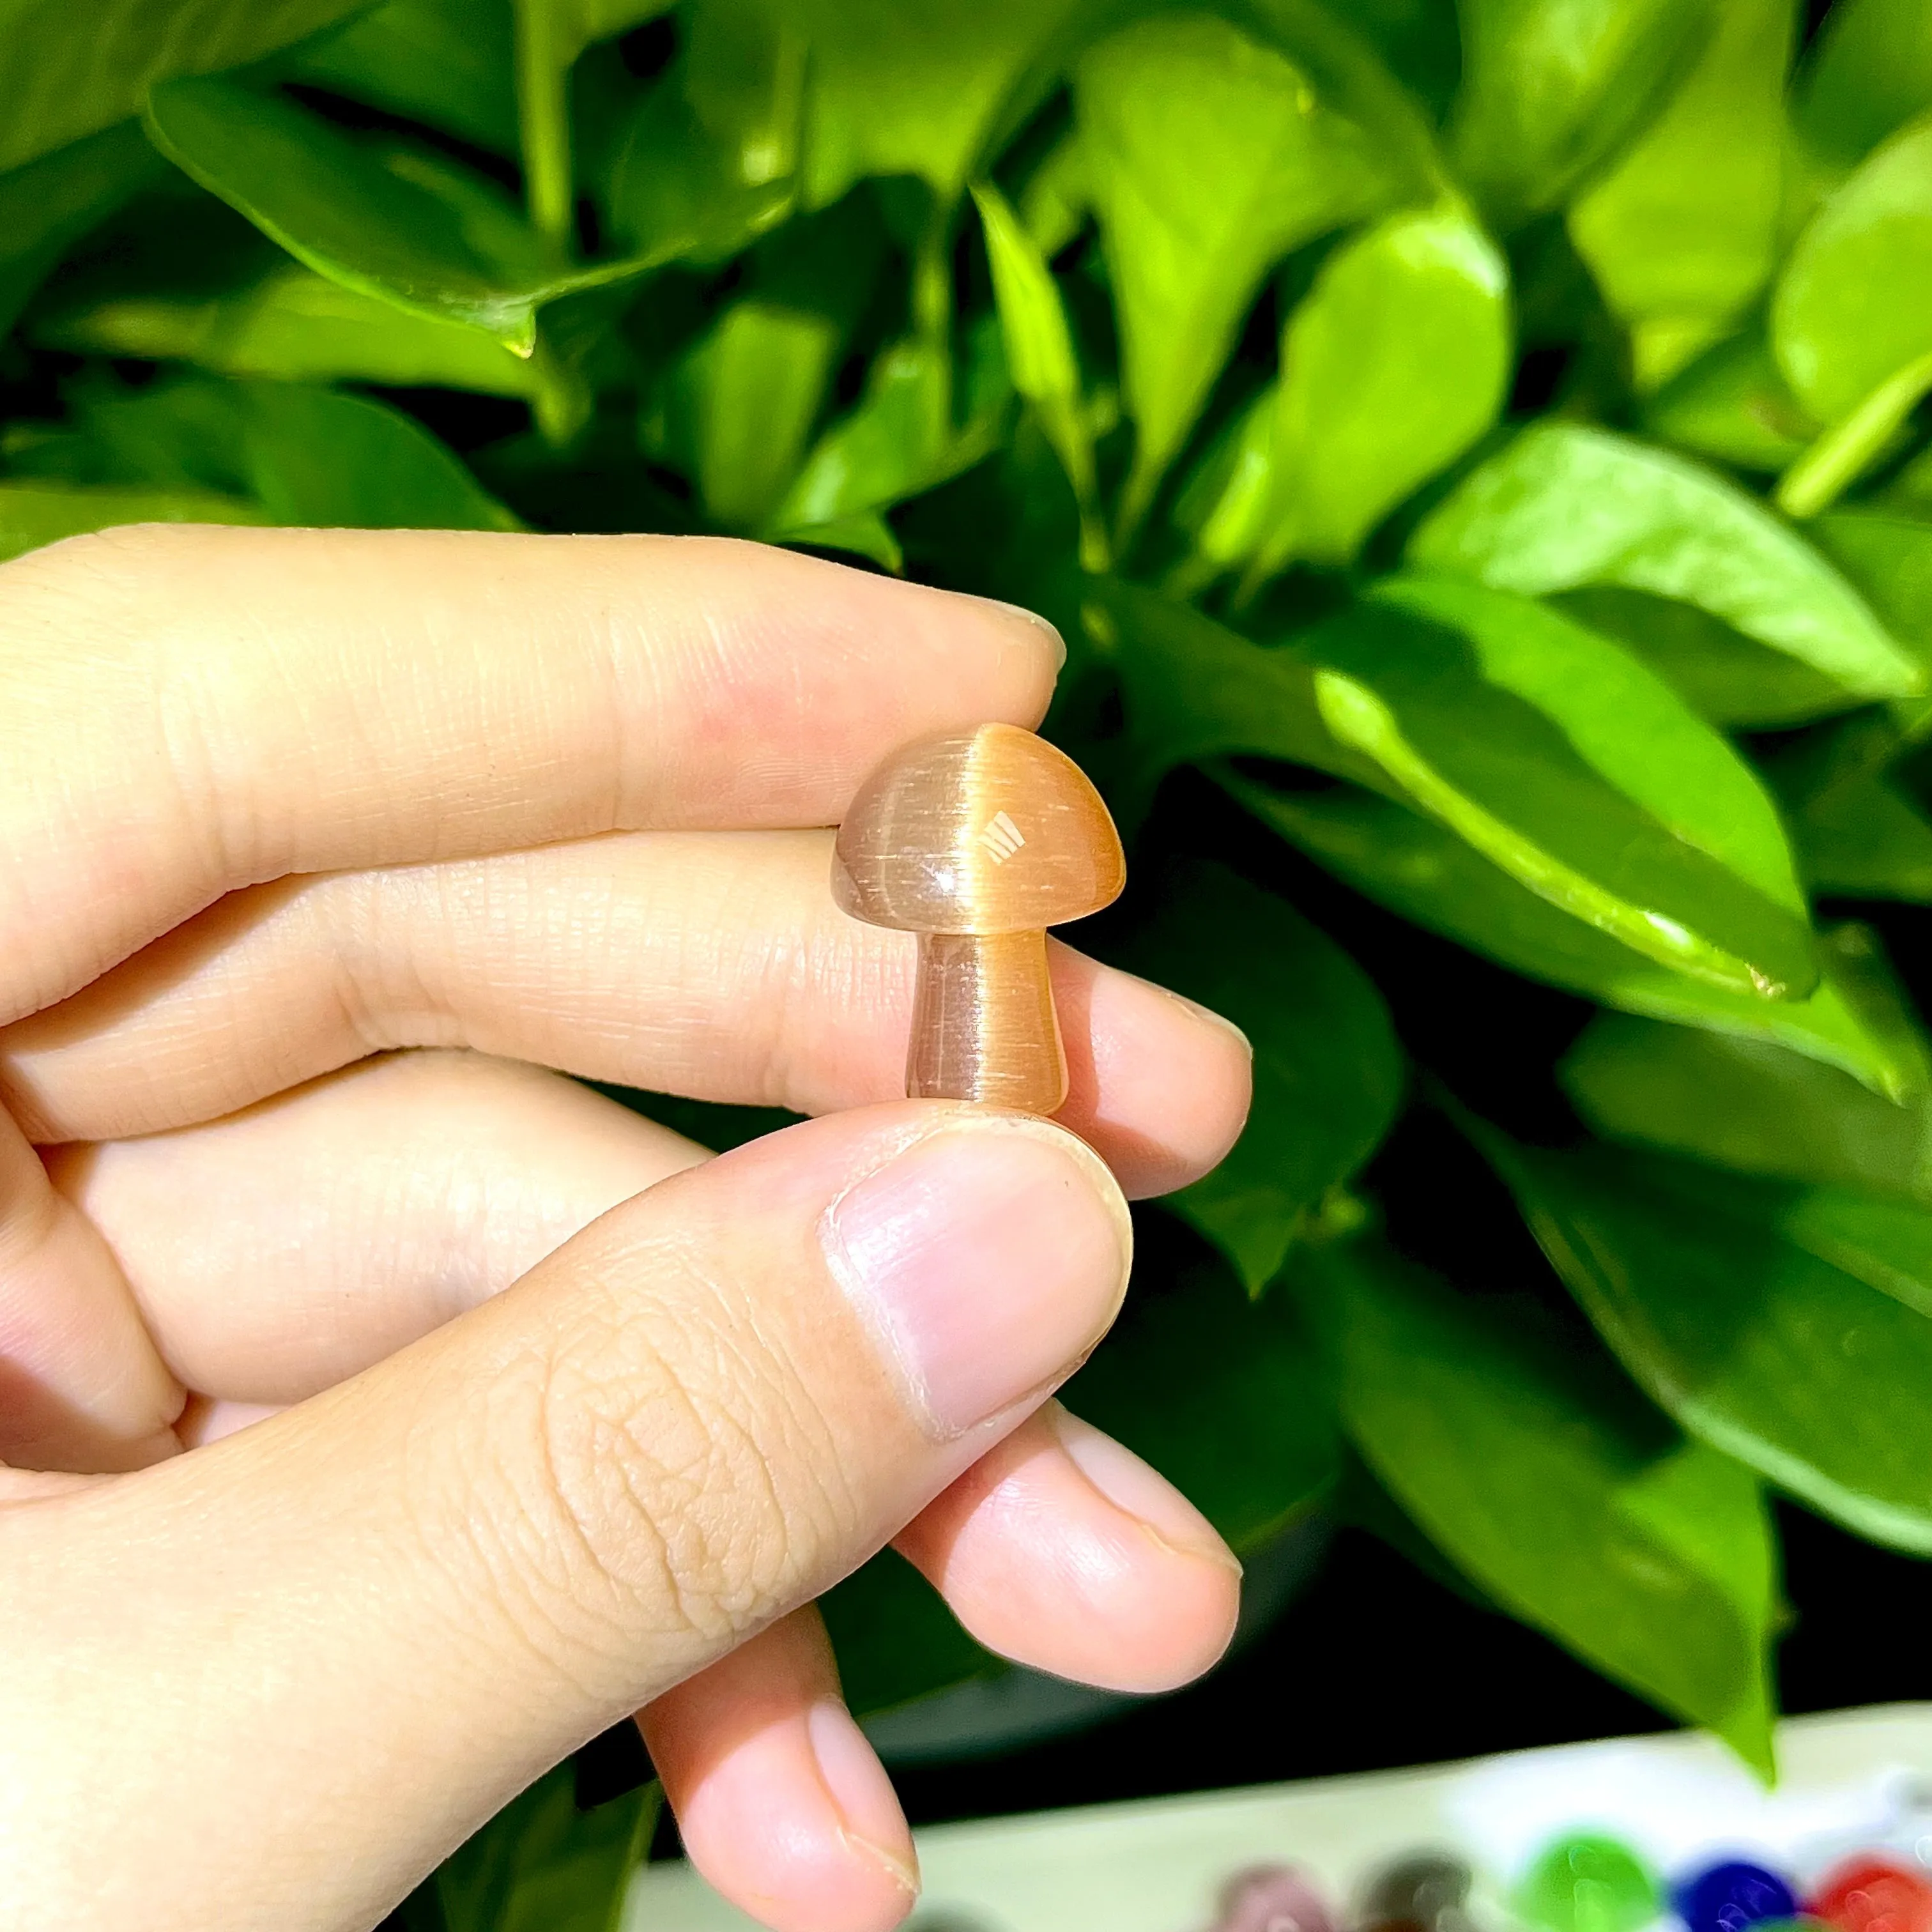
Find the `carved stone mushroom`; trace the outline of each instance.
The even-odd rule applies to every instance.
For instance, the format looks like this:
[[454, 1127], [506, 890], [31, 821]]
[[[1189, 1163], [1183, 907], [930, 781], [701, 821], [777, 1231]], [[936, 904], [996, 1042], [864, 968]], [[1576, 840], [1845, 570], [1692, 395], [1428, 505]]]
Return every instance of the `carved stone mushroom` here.
[[1072, 760], [1032, 733], [1007, 724], [915, 742], [887, 759], [861, 786], [838, 832], [832, 871], [833, 892], [841, 908], [860, 920], [920, 934], [917, 991], [908, 1058], [908, 1094], [986, 1102], [1042, 1114], [1054, 1113], [1066, 1097], [1066, 1065], [1048, 971], [1046, 928], [1095, 913], [1117, 898], [1125, 882], [1125, 859], [1118, 834], [1097, 790]]

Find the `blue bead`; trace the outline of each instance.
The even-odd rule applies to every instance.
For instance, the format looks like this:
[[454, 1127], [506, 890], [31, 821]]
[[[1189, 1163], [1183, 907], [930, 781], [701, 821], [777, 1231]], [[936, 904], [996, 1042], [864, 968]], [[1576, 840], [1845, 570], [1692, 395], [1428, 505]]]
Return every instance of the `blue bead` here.
[[1762, 1921], [1792, 1918], [1798, 1910], [1792, 1892], [1784, 1880], [1773, 1873], [1750, 1862], [1732, 1860], [1710, 1867], [1680, 1882], [1675, 1889], [1674, 1905], [1690, 1932], [1742, 1932]]

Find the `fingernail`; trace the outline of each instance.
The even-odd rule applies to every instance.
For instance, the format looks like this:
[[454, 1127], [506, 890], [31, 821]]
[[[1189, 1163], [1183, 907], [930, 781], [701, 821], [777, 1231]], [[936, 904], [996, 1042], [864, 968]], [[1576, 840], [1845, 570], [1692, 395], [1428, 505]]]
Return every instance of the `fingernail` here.
[[877, 1863], [910, 1896], [917, 1897], [921, 1885], [916, 1858], [899, 1802], [878, 1756], [842, 1702], [826, 1698], [812, 1704], [806, 1718], [807, 1735], [824, 1784], [840, 1817], [848, 1842]]
[[1138, 1521], [1158, 1544], [1186, 1556], [1208, 1560], [1241, 1575], [1243, 1566], [1210, 1522], [1173, 1484], [1118, 1442], [1054, 1403], [1048, 1406], [1047, 1417], [1066, 1452], [1088, 1481], [1108, 1502]]
[[1222, 1014], [1169, 988], [1156, 986], [1156, 990], [1192, 1016], [1232, 1037], [1239, 1044], [1251, 1062], [1254, 1055], [1251, 1039], [1240, 1027]]
[[822, 1220], [820, 1234], [829, 1265], [872, 1332], [927, 1432], [940, 1441], [956, 1436], [1070, 1374], [1110, 1324], [1124, 1294], [1132, 1250], [1131, 1224], [1119, 1189], [1097, 1157], [1062, 1130], [1023, 1117], [987, 1114], [958, 1118], [898, 1153], [835, 1201]]
[[1054, 670], [1056, 674], [1064, 667], [1068, 653], [1064, 638], [1056, 626], [1037, 613], [1019, 605], [989, 597], [974, 596], [974, 600], [1021, 620], [1046, 636], [1055, 653]]

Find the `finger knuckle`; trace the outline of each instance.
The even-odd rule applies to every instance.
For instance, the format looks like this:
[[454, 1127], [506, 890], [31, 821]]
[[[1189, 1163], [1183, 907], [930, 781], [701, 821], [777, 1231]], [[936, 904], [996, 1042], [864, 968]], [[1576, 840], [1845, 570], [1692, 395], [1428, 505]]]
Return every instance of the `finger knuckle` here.
[[633, 1644], [641, 1633], [700, 1654], [780, 1613], [854, 1531], [853, 1496], [840, 1478], [830, 1425], [757, 1313], [694, 1258], [658, 1250], [642, 1266], [630, 1258], [617, 1270], [625, 1280], [652, 1282], [648, 1297], [613, 1286], [584, 1296], [534, 1364], [518, 1460], [533, 1476], [538, 1506], [524, 1514], [526, 1564], [549, 1616], [595, 1643], [602, 1631]]

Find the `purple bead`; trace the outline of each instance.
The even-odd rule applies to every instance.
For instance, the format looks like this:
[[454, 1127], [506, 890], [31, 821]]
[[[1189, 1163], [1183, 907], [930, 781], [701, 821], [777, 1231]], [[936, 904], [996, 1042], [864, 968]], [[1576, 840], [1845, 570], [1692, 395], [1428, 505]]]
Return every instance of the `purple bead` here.
[[1214, 1932], [1334, 1932], [1334, 1924], [1322, 1899], [1302, 1875], [1293, 1868], [1278, 1864], [1258, 1867], [1235, 1875], [1222, 1890]]
[[1796, 1902], [1789, 1886], [1774, 1873], [1744, 1861], [1729, 1861], [1711, 1866], [1679, 1883], [1675, 1889], [1673, 1904], [1690, 1932], [1741, 1932], [1763, 1921], [1792, 1918], [1797, 1911]]

